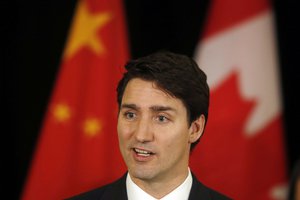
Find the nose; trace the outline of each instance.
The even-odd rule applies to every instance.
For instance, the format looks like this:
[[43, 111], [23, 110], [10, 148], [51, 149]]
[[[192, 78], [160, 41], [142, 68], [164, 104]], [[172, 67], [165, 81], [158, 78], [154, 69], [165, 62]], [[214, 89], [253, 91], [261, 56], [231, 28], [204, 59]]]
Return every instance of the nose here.
[[148, 142], [153, 141], [154, 137], [153, 130], [151, 122], [152, 121], [146, 118], [148, 117], [143, 117], [138, 121], [137, 126], [135, 132], [135, 137], [138, 142], [144, 143]]

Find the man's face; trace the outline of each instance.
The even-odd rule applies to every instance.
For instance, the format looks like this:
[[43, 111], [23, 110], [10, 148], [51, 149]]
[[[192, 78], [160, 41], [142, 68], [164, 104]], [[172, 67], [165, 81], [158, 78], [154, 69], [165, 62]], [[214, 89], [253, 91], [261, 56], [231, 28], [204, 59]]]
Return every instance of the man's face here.
[[192, 132], [193, 126], [189, 127], [187, 117], [187, 111], [182, 101], [169, 95], [156, 87], [153, 82], [146, 81], [136, 78], [129, 81], [124, 92], [120, 108], [118, 119], [118, 133], [120, 149], [132, 179], [137, 183], [139, 181], [153, 182], [160, 181], [168, 181], [183, 174], [187, 174], [188, 163]]

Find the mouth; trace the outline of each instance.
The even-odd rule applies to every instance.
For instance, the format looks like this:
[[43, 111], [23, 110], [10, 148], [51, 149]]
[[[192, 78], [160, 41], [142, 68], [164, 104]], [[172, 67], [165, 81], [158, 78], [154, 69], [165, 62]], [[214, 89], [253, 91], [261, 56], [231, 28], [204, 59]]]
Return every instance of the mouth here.
[[154, 155], [154, 153], [150, 151], [145, 150], [136, 148], [133, 148], [133, 151], [139, 156], [146, 157], [150, 157], [148, 156]]

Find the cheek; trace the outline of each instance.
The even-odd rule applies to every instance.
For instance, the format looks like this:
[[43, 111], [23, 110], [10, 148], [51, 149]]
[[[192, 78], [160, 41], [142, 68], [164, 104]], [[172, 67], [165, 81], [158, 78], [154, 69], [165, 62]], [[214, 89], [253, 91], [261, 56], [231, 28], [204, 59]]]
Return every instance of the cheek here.
[[126, 158], [127, 145], [128, 147], [129, 139], [128, 134], [126, 130], [122, 124], [118, 122], [117, 129], [118, 134], [119, 146], [121, 152], [124, 158], [124, 155]]
[[130, 138], [132, 134], [132, 127], [125, 123], [121, 121], [119, 121], [117, 127], [118, 136], [120, 141], [122, 141], [126, 140]]
[[178, 150], [182, 147], [185, 147], [188, 143], [188, 130], [181, 127], [167, 127], [169, 128], [165, 128], [158, 131], [157, 129], [156, 134], [156, 139], [161, 142], [160, 143], [164, 145], [166, 149], [171, 149], [174, 151]]

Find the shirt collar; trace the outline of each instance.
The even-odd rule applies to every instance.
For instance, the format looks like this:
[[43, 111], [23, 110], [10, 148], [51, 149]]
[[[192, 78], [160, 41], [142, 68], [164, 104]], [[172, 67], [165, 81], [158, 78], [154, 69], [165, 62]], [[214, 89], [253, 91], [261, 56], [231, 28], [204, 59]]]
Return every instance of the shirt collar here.
[[[188, 170], [188, 175], [186, 179], [176, 188], [171, 192], [162, 198], [160, 199], [163, 200], [188, 200], [189, 195], [192, 185], [193, 179], [189, 168]], [[128, 200], [141, 200], [139, 199], [148, 200], [158, 200], [144, 191], [138, 186], [133, 182], [128, 172], [127, 176], [126, 181], [126, 186], [127, 190]]]

